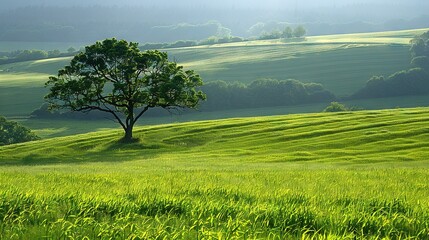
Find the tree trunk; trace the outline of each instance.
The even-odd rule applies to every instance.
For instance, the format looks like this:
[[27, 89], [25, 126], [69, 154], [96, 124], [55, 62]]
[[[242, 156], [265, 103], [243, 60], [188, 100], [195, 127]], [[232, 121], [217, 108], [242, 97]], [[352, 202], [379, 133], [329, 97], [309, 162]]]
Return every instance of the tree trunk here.
[[128, 125], [125, 130], [124, 141], [127, 142], [131, 142], [133, 138], [133, 125]]

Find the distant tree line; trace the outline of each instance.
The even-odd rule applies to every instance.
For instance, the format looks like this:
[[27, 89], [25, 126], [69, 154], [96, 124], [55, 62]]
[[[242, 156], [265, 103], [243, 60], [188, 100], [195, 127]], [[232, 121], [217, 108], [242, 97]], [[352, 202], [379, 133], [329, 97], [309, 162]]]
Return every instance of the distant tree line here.
[[209, 45], [226, 43], [239, 42], [245, 41], [247, 40], [240, 37], [232, 36], [219, 37], [215, 36], [211, 36], [211, 37], [199, 41], [193, 40], [181, 40], [171, 43], [146, 43], [139, 47], [142, 50], [151, 50], [158, 49], [175, 48], [188, 47], [205, 45]]
[[424, 70], [420, 68], [413, 68], [415, 69], [406, 70], [397, 72], [386, 78], [383, 76], [374, 76], [366, 83], [365, 87], [361, 89], [351, 96], [351, 98], [377, 98], [392, 97], [410, 95], [416, 95], [429, 94], [429, 74]]
[[429, 71], [429, 31], [428, 31], [419, 36], [415, 37], [411, 42], [411, 50], [410, 48], [412, 59], [411, 63], [414, 67], [418, 67]]
[[258, 38], [259, 40], [278, 39], [284, 39], [301, 38], [305, 36], [307, 32], [307, 31], [304, 27], [300, 25], [293, 29], [289, 26], [286, 27], [282, 30], [274, 30], [270, 32], [262, 32], [260, 36]]
[[[295, 80], [285, 80], [266, 79], [254, 81], [248, 84], [240, 83], [228, 83], [224, 81], [215, 81], [207, 83], [200, 88], [207, 96], [207, 100], [202, 103], [199, 109], [203, 111], [229, 110], [231, 109], [250, 108], [267, 107], [286, 106], [311, 103], [329, 102], [337, 99], [332, 93], [323, 88], [322, 84], [310, 83], [305, 83]], [[59, 118], [94, 119], [105, 118], [109, 116], [101, 112], [92, 112], [87, 114], [76, 112], [50, 112], [47, 105], [43, 105], [40, 109], [35, 110], [31, 115], [38, 118]], [[164, 116], [170, 113], [156, 108], [148, 112], [147, 116]]]
[[75, 55], [76, 51], [74, 48], [69, 48], [67, 52], [63, 53], [59, 50], [46, 51], [42, 50], [34, 49], [36, 50], [18, 50], [10, 52], [0, 52], [0, 65], [3, 64], [26, 61], [37, 60], [49, 58], [62, 57]]
[[207, 101], [201, 105], [201, 110], [221, 110], [226, 109], [249, 108], [265, 107], [286, 106], [309, 103], [324, 102], [328, 102], [335, 99], [335, 95], [323, 88], [322, 84], [310, 83], [303, 83], [299, 81], [291, 79], [287, 80], [265, 79], [253, 81], [249, 84], [237, 83], [229, 83], [222, 81], [209, 82], [202, 87], [207, 96]]
[[350, 97], [351, 99], [362, 98], [375, 98], [392, 97], [410, 95], [418, 95], [429, 94], [429, 31], [419, 36], [415, 37], [411, 42], [410, 52], [412, 57], [411, 64], [414, 68], [407, 70], [399, 71], [387, 77], [381, 76], [374, 76], [367, 82], [365, 86]]

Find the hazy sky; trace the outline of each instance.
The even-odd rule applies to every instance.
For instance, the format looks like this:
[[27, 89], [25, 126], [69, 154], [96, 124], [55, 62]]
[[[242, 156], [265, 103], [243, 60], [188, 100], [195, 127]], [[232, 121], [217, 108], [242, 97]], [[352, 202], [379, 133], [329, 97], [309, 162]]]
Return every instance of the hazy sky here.
[[71, 6], [94, 5], [111, 5], [124, 6], [128, 5], [161, 6], [181, 6], [185, 7], [192, 6], [202, 6], [222, 8], [228, 7], [245, 8], [284, 8], [289, 7], [310, 8], [325, 6], [341, 6], [353, 4], [365, 4], [369, 3], [374, 4], [405, 5], [423, 5], [428, 6], [428, 1], [424, 0], [218, 0], [214, 1], [194, 0], [181, 0], [177, 1], [165, 0], [113, 0], [1, 0], [2, 3], [0, 8], [12, 8], [16, 7], [40, 5], [51, 6]]
[[[36, 31], [63, 31], [74, 36], [82, 36], [92, 39], [99, 39], [106, 36], [117, 35], [137, 39], [136, 35], [141, 32], [146, 36], [156, 36], [153, 31], [169, 27], [173, 28], [184, 23], [198, 26], [214, 21], [231, 30], [232, 35], [247, 37], [252, 34], [260, 34], [249, 30], [255, 25], [266, 24], [261, 31], [272, 31], [271, 23], [282, 23], [294, 25], [304, 25], [308, 30], [308, 34], [324, 34], [392, 30], [429, 27], [429, 0], [0, 0], [0, 36], [9, 39], [25, 39], [32, 38], [41, 39], [50, 34], [41, 32], [37, 37], [30, 34]], [[146, 41], [168, 41], [199, 38], [198, 40], [209, 36], [189, 37], [183, 32], [170, 33], [162, 37], [160, 32], [158, 37]], [[168, 35], [176, 34], [178, 39], [170, 39]], [[351, 25], [347, 27], [336, 27], [339, 25]], [[135, 33], [131, 37], [129, 33]]]

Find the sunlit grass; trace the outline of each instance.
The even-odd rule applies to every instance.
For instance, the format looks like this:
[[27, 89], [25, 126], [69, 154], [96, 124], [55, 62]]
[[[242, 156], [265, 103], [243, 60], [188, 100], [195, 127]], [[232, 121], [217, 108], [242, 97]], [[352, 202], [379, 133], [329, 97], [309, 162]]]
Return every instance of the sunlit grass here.
[[122, 131], [104, 131], [0, 147], [0, 237], [30, 239], [35, 237], [60, 238], [150, 238], [185, 239], [209, 238], [220, 239], [300, 239], [304, 238], [329, 239], [426, 239], [429, 235], [429, 161], [429, 110], [425, 108], [414, 109], [310, 114], [282, 116], [244, 118], [159, 125], [138, 128], [136, 134], [141, 140], [128, 145], [118, 142]]
[[[255, 80], [264, 78], [285, 79], [295, 79], [305, 82], [314, 82], [323, 84], [328, 89], [338, 96], [345, 96], [353, 93], [365, 85], [366, 81], [374, 75], [389, 75], [397, 71], [409, 68], [409, 41], [416, 35], [427, 29], [417, 30], [354, 34], [307, 37], [305, 41], [293, 42], [288, 42], [281, 40], [252, 41], [236, 43], [173, 49], [167, 49], [171, 59], [188, 68], [196, 70], [203, 78], [205, 82], [219, 80], [249, 83]], [[28, 116], [32, 111], [43, 103], [43, 97], [48, 90], [42, 87], [50, 75], [55, 75], [61, 67], [69, 64], [70, 58], [49, 59], [0, 65], [0, 100], [2, 98], [1, 115], [12, 116]]]

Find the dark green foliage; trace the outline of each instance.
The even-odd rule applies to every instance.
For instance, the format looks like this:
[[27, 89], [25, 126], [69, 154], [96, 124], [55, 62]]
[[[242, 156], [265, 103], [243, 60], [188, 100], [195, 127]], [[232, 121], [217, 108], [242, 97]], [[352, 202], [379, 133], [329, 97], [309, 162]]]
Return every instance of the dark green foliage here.
[[181, 41], [177, 41], [169, 45], [170, 48], [175, 48], [188, 47], [195, 46], [197, 43], [195, 41], [191, 41], [187, 40], [189, 41], [179, 40]]
[[212, 36], [208, 38], [200, 41], [199, 41], [197, 45], [209, 45], [226, 43], [239, 42], [246, 41], [243, 38], [235, 36], [230, 36], [220, 37]]
[[60, 50], [56, 49], [54, 49], [56, 50], [48, 51], [48, 57], [51, 58], [59, 57], [61, 54]]
[[2, 64], [6, 64], [19, 62], [35, 60], [39, 60], [49, 58], [62, 57], [75, 55], [76, 51], [72, 52], [62, 53], [57, 49], [49, 51], [47, 51], [35, 49], [36, 50], [20, 50], [9, 52], [1, 52], [0, 55], [0, 65]]
[[147, 43], [143, 45], [138, 48], [143, 51], [146, 50], [151, 50], [167, 48], [171, 45], [168, 43]]
[[288, 26], [283, 30], [282, 35], [282, 37], [288, 39], [288, 38], [292, 38], [293, 36], [293, 31], [291, 27], [289, 26]]
[[175, 62], [169, 62], [167, 54], [156, 50], [141, 52], [137, 43], [128, 42], [124, 40], [117, 40], [113, 38], [105, 40], [86, 47], [84, 51], [74, 57], [69, 65], [59, 71], [57, 76], [52, 76], [45, 86], [50, 87], [50, 92], [45, 98], [49, 103], [51, 109], [68, 109], [72, 111], [78, 111], [87, 112], [95, 110], [111, 114], [124, 130], [126, 140], [131, 140], [133, 127], [138, 119], [148, 110], [157, 107], [168, 109], [195, 108], [201, 99], [206, 98], [201, 91], [196, 91], [195, 87], [202, 86], [202, 80], [193, 70], [184, 71], [182, 66], [178, 66]]
[[188, 47], [205, 45], [209, 45], [225, 43], [240, 42], [244, 41], [244, 39], [240, 37], [232, 36], [221, 37], [221, 38], [214, 36], [210, 37], [200, 41], [184, 40], [180, 40], [173, 43], [147, 43], [139, 47], [141, 51], [142, 50], [151, 50], [158, 49], [175, 48]]
[[[209, 111], [263, 107], [271, 107], [296, 105], [310, 103], [328, 102], [337, 99], [332, 93], [323, 88], [322, 84], [310, 83], [303, 83], [296, 80], [282, 80], [267, 79], [263, 80], [258, 80], [246, 85], [247, 84], [236, 82], [232, 83], [228, 83], [224, 81], [216, 81], [207, 83], [201, 88], [207, 96], [208, 100], [202, 103], [200, 109], [204, 111]], [[32, 116], [38, 118], [56, 118], [79, 119], [104, 119], [109, 116], [104, 112], [79, 113], [77, 112], [49, 112], [47, 105], [44, 105], [32, 112]], [[158, 108], [153, 111], [148, 112], [147, 116], [165, 116], [165, 113]]]
[[394, 74], [390, 76], [386, 79], [382, 76], [374, 76], [367, 82], [366, 86], [353, 95], [352, 98], [374, 98], [389, 97], [411, 95], [429, 94], [429, 74], [424, 70], [420, 68], [415, 68], [407, 71], [401, 71]]
[[0, 64], [4, 64], [16, 62], [27, 61], [32, 60], [36, 60], [48, 58], [49, 55], [48, 52], [41, 50], [17, 50], [19, 51], [14, 51], [6, 55], [5, 58], [1, 59]]
[[275, 31], [268, 32], [264, 32], [257, 38], [260, 40], [261, 40], [278, 39], [282, 37], [282, 32], [281, 32], [277, 30], [273, 30]]
[[270, 31], [272, 32], [267, 32], [265, 31], [257, 38], [261, 40], [277, 39], [284, 38], [284, 39], [297, 38], [301, 38], [305, 36], [307, 32], [305, 28], [302, 26], [298, 26], [294, 29], [293, 29], [289, 26], [287, 26], [283, 31], [275, 30]]
[[0, 146], [5, 145], [24, 142], [36, 140], [40, 139], [39, 138], [38, 136], [31, 132], [31, 130], [25, 127], [18, 124], [17, 122], [11, 121], [6, 120], [5, 118], [0, 116]]
[[427, 70], [429, 69], [429, 31], [419, 36], [415, 37], [411, 42], [411, 46], [410, 50], [412, 57], [411, 65], [415, 67], [415, 68], [409, 70], [399, 71], [395, 73], [387, 78], [383, 76], [373, 76], [366, 84], [366, 86], [351, 96], [351, 98], [376, 98], [391, 97], [411, 95], [420, 95], [429, 93], [429, 75]]
[[411, 48], [410, 50], [413, 58], [421, 56], [429, 56], [429, 30], [421, 35], [416, 37], [412, 40], [411, 41]]
[[339, 112], [348, 111], [349, 109], [344, 105], [338, 102], [331, 102], [330, 105], [325, 108], [323, 112]]
[[72, 53], [76, 52], [76, 49], [72, 47], [68, 48], [67, 51], [68, 53]]
[[426, 70], [429, 70], [429, 31], [428, 31], [416, 37], [411, 41], [411, 46], [410, 50], [412, 57], [412, 59], [411, 64], [415, 67], [422, 68]]
[[263, 80], [256, 80], [247, 85], [240, 83], [227, 83], [223, 81], [210, 82], [203, 87], [204, 92], [208, 95], [208, 101], [203, 104], [201, 109], [210, 110], [243, 108], [280, 106], [329, 101], [334, 100], [336, 96], [324, 89], [322, 85], [313, 83], [303, 83], [296, 80], [285, 80], [265, 79]]
[[306, 33], [306, 29], [302, 26], [299, 26], [295, 28], [293, 32], [294, 37], [299, 38], [303, 37], [303, 35], [304, 37]]
[[429, 57], [427, 56], [419, 56], [414, 58], [413, 58], [411, 63], [414, 67], [421, 68], [427, 70], [429, 70]]

